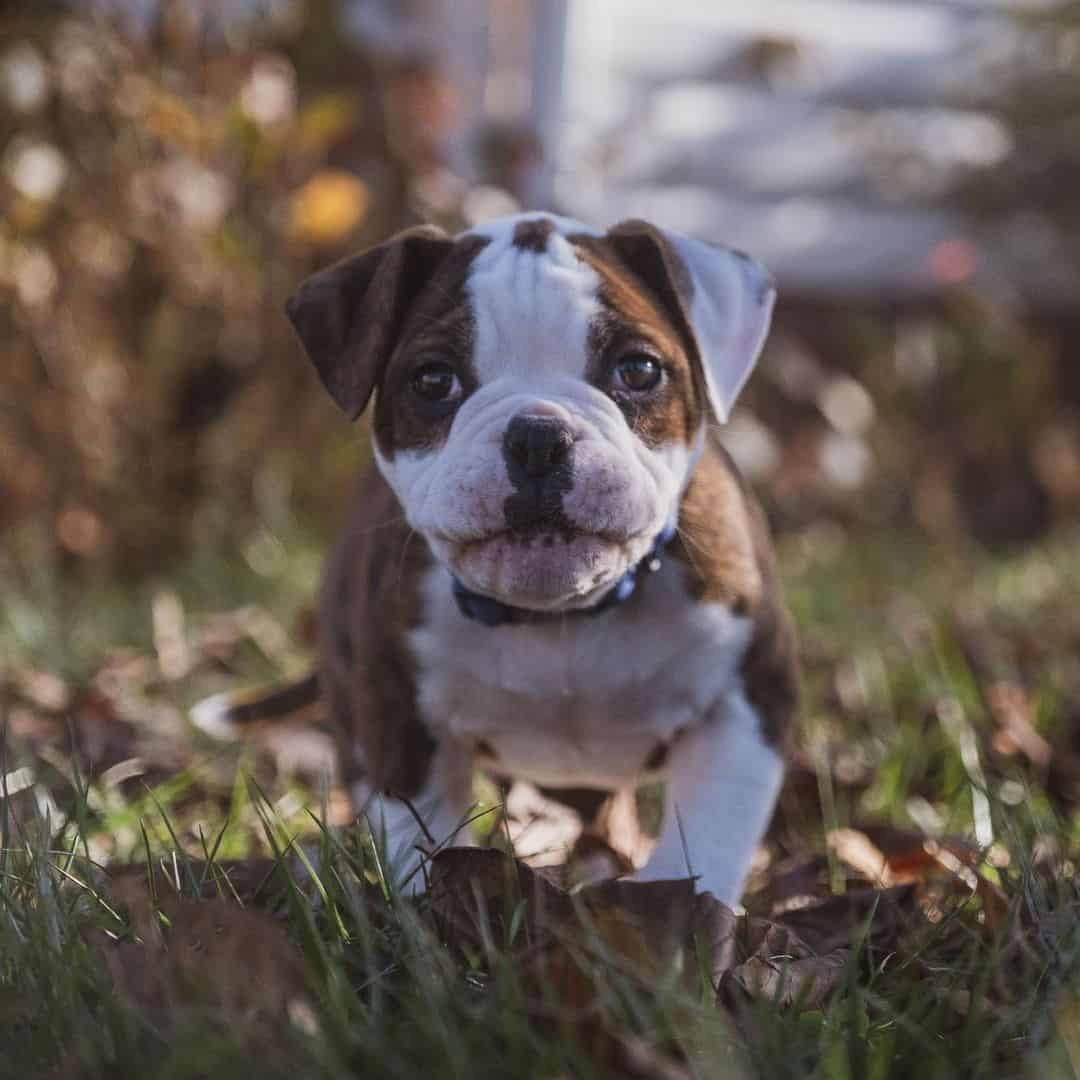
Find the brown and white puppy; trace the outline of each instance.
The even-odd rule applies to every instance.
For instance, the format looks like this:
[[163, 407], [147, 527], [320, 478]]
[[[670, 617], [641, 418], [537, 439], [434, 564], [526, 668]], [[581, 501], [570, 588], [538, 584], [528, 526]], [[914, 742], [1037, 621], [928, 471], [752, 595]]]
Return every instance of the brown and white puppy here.
[[[420, 833], [406, 798], [438, 843], [457, 835], [470, 809], [473, 766], [544, 785], [620, 790], [659, 770], [667, 779], [666, 813], [659, 842], [640, 879], [698, 876], [700, 885], [728, 903], [737, 900], [781, 783], [783, 743], [796, 707], [795, 652], [763, 517], [715, 436], [756, 361], [768, 327], [775, 289], [762, 267], [737, 252], [631, 221], [603, 233], [548, 214], [525, 214], [450, 237], [433, 228], [417, 228], [308, 278], [287, 306], [298, 335], [330, 394], [351, 419], [373, 403], [374, 466], [364, 476], [348, 526], [328, 566], [322, 598], [321, 683], [355, 801], [407, 860]], [[454, 590], [510, 616], [495, 626], [465, 615]]]

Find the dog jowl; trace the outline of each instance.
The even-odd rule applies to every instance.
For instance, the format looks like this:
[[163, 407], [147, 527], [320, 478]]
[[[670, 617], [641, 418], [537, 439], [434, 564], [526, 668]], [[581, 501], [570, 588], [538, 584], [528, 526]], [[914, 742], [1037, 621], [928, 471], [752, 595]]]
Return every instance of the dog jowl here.
[[665, 824], [642, 877], [700, 876], [702, 887], [736, 900], [774, 800], [782, 772], [782, 743], [796, 705], [794, 649], [762, 517], [715, 438], [756, 360], [767, 332], [775, 290], [766, 272], [748, 256], [635, 221], [601, 232], [548, 214], [502, 220], [455, 237], [421, 227], [318, 273], [300, 286], [287, 310], [327, 390], [352, 419], [371, 404], [374, 460], [324, 580], [321, 679], [356, 799], [390, 831], [416, 830], [407, 799], [439, 842], [455, 834], [469, 807], [473, 765], [548, 785], [618, 790], [635, 784], [661, 761], [668, 790]]

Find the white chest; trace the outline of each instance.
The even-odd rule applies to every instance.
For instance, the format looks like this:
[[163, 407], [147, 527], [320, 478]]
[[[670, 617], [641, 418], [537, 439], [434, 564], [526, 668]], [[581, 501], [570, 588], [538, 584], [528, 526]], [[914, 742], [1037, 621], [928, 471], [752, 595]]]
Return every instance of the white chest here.
[[633, 780], [656, 747], [678, 731], [701, 722], [733, 686], [752, 631], [751, 623], [721, 605], [695, 603], [686, 595], [678, 566], [667, 562], [660, 572], [644, 581], [633, 603], [593, 616], [573, 616], [564, 620], [493, 628], [463, 618], [452, 597], [450, 577], [442, 567], [432, 567], [423, 583], [423, 621], [410, 637], [417, 665], [419, 705], [433, 734], [488, 747], [496, 754], [494, 769], [551, 786], [617, 787]]

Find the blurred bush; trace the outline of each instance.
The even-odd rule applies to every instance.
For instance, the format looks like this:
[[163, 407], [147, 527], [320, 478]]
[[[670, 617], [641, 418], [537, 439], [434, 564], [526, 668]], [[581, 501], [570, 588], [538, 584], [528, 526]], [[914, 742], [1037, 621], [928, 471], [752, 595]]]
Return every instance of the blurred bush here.
[[337, 4], [312, 0], [251, 7], [237, 20], [186, 3], [162, 3], [150, 24], [88, 17], [84, 5], [36, 4], [0, 15], [0, 375], [0, 529], [37, 555], [55, 552], [59, 566], [93, 565], [135, 576], [198, 544], [228, 543], [249, 533], [257, 520], [275, 529], [296, 507], [316, 512], [340, 501], [354, 462], [338, 452], [343, 432], [306, 367], [281, 311], [289, 290], [310, 270], [432, 212], [413, 196], [438, 163], [440, 82], [423, 58], [379, 57], [342, 29]]
[[974, 540], [993, 548], [1029, 542], [1080, 514], [1080, 381], [1074, 359], [1080, 319], [1069, 310], [1036, 312], [958, 287], [929, 300], [869, 302], [782, 296], [766, 354], [724, 436], [735, 457], [764, 493], [776, 524], [783, 528], [842, 525], [849, 530], [915, 528], [937, 542], [963, 546]]
[[[734, 448], [742, 441], [780, 524], [806, 525], [823, 518], [859, 526], [916, 527], [938, 542], [963, 545], [972, 539], [993, 547], [1029, 542], [1080, 512], [1080, 206], [1080, 2], [1068, 0], [1012, 12], [1022, 46], [1005, 51], [984, 80], [972, 84], [963, 104], [994, 120], [1010, 152], [990, 167], [969, 167], [951, 180], [929, 183], [924, 199], [950, 210], [965, 232], [937, 243], [926, 264], [937, 295], [865, 299], [782, 296], [761, 375], [751, 383]], [[872, 162], [881, 175], [907, 173], [934, 178], [933, 145], [919, 149], [884, 139]], [[975, 270], [989, 268], [978, 287]]]

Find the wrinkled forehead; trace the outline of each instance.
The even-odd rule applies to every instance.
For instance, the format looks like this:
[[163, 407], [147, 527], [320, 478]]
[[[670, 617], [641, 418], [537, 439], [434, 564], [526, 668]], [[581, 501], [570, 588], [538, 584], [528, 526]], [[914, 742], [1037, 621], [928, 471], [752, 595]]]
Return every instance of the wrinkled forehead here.
[[554, 375], [583, 376], [596, 338], [619, 320], [639, 327], [647, 324], [665, 334], [672, 332], [667, 320], [635, 284], [631, 276], [606, 249], [604, 234], [577, 221], [548, 214], [524, 214], [473, 229], [459, 236], [454, 252], [425, 291], [414, 312], [408, 337], [410, 350], [450, 346], [469, 355], [473, 376], [482, 385], [500, 377], [513, 376], [525, 379]]
[[474, 321], [474, 368], [481, 384], [499, 375], [525, 377], [537, 372], [582, 375], [590, 331], [600, 311], [601, 276], [585, 257], [577, 242], [584, 234], [574, 223], [546, 217], [515, 219], [490, 233], [485, 247], [477, 254], [466, 282], [466, 293]]

